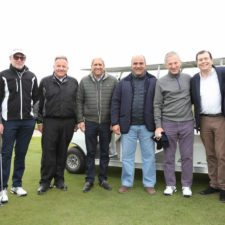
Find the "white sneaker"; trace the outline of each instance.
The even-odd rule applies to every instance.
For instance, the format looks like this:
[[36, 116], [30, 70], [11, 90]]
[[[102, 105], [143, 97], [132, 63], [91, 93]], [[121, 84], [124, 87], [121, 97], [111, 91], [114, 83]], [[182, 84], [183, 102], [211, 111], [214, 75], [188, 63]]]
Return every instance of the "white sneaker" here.
[[164, 191], [164, 195], [173, 195], [173, 193], [177, 191], [176, 187], [174, 186], [166, 186], [166, 189]]
[[21, 187], [11, 187], [11, 193], [16, 194], [19, 196], [26, 196], [27, 194], [27, 192]]
[[7, 191], [5, 188], [4, 190], [0, 192], [0, 202], [5, 203], [9, 202], [8, 201], [8, 198]]
[[192, 192], [190, 187], [182, 187], [182, 192], [184, 197], [191, 197], [192, 196]]
[[109, 148], [109, 156], [110, 158], [116, 156], [117, 156], [117, 154], [116, 149], [112, 148]]

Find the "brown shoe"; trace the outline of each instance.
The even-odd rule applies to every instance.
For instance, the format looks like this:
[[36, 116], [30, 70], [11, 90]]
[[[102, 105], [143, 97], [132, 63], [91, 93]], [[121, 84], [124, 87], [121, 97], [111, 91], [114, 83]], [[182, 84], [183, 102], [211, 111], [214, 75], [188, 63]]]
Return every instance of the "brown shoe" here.
[[125, 193], [129, 191], [132, 187], [125, 186], [121, 186], [118, 190], [119, 193]]
[[152, 187], [145, 187], [145, 191], [149, 194], [152, 195], [156, 193], [155, 189]]

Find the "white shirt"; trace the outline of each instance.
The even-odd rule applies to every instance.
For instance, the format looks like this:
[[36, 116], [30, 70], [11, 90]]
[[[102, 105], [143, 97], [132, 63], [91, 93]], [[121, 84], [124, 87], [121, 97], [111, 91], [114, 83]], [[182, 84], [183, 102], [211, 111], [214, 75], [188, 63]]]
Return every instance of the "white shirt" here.
[[212, 72], [206, 77], [203, 77], [200, 72], [200, 87], [201, 107], [201, 113], [204, 114], [216, 114], [221, 113], [221, 94], [217, 74], [214, 68], [212, 68]]

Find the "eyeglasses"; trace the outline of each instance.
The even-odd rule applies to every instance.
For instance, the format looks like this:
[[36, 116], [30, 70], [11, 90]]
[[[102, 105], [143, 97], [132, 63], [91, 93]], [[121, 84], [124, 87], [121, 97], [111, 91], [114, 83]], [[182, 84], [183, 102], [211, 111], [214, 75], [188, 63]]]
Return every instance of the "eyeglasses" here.
[[13, 57], [16, 61], [17, 60], [21, 59], [19, 60], [23, 61], [27, 58], [24, 56], [15, 56], [17, 55], [13, 56]]

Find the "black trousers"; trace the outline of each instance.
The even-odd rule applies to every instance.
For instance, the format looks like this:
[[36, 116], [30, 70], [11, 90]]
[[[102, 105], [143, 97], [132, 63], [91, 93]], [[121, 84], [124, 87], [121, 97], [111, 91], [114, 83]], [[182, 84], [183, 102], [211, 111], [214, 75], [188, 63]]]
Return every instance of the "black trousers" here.
[[54, 184], [61, 184], [64, 180], [64, 171], [66, 163], [67, 151], [68, 147], [73, 135], [74, 131], [75, 123], [75, 119], [59, 118], [45, 118], [43, 122], [42, 145], [41, 173], [41, 177], [40, 184], [46, 185], [50, 184], [54, 177]]

